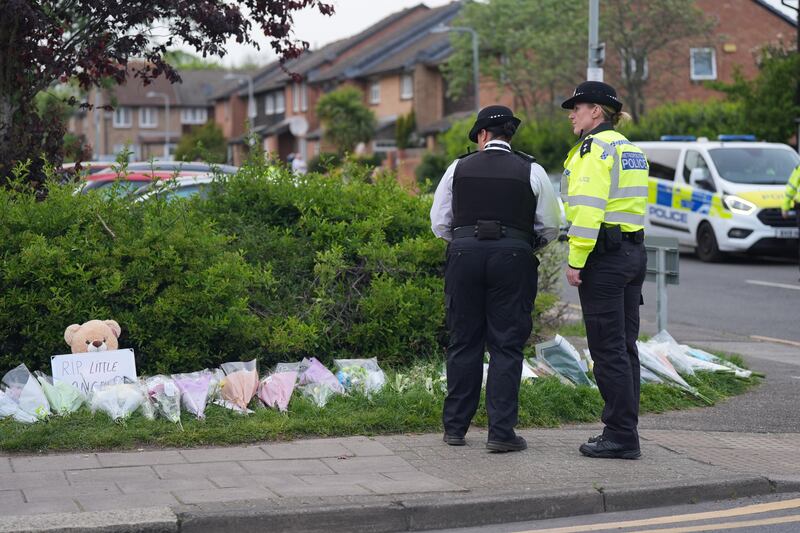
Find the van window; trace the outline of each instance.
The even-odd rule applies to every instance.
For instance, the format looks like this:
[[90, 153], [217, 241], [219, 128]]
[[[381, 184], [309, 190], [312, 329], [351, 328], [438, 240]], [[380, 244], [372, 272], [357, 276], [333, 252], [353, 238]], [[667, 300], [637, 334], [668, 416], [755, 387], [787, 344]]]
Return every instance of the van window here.
[[645, 151], [649, 165], [649, 176], [656, 178], [670, 181], [674, 181], [678, 160], [680, 153], [680, 149], [653, 149]]
[[696, 168], [700, 168], [704, 170], [705, 177], [710, 180], [712, 178], [706, 162], [702, 155], [698, 151], [690, 150], [686, 154], [683, 172], [684, 180], [687, 184], [690, 183], [690, 175], [692, 170]]
[[726, 180], [736, 183], [759, 184], [785, 184], [794, 168], [798, 165], [798, 155], [792, 151], [778, 148], [754, 148], [726, 148], [710, 149], [709, 153], [721, 177]]

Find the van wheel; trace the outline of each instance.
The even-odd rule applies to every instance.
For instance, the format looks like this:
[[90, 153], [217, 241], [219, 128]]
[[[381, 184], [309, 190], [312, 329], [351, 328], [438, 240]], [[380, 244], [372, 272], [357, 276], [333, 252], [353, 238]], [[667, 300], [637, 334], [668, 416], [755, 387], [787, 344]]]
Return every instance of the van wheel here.
[[724, 255], [719, 249], [717, 241], [712, 226], [707, 222], [702, 222], [698, 229], [697, 236], [697, 243], [696, 252], [699, 259], [705, 262], [717, 262], [723, 259]]

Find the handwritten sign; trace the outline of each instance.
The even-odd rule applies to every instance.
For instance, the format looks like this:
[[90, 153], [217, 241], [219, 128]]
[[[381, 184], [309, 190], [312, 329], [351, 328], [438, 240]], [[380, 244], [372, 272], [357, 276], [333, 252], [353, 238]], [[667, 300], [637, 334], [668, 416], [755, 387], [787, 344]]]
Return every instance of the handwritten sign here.
[[133, 350], [129, 349], [120, 350], [58, 355], [51, 357], [52, 372], [53, 380], [67, 382], [73, 385], [86, 394], [106, 384], [112, 384], [123, 383], [125, 378], [136, 381], [137, 377]]

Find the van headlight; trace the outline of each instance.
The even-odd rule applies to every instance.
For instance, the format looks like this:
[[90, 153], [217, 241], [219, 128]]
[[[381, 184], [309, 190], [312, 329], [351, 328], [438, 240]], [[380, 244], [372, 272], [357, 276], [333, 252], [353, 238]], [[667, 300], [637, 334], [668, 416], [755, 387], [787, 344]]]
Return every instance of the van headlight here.
[[754, 203], [734, 195], [727, 195], [723, 197], [724, 205], [731, 211], [738, 214], [749, 215], [755, 211], [757, 207]]

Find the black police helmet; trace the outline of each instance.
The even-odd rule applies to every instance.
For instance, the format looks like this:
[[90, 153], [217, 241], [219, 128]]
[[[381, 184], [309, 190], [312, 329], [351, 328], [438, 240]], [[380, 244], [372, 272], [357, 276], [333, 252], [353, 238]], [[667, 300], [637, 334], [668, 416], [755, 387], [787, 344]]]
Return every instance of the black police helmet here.
[[619, 113], [623, 106], [617, 97], [616, 90], [611, 86], [605, 83], [597, 81], [586, 81], [578, 85], [574, 92], [573, 96], [563, 102], [560, 106], [565, 109], [573, 109], [577, 103], [592, 103], [609, 106]]
[[469, 139], [473, 142], [477, 143], [477, 136], [480, 131], [495, 126], [502, 126], [509, 122], [513, 122], [515, 130], [520, 124], [521, 119], [514, 117], [512, 110], [507, 107], [498, 105], [488, 106], [480, 110], [475, 123], [469, 133]]

